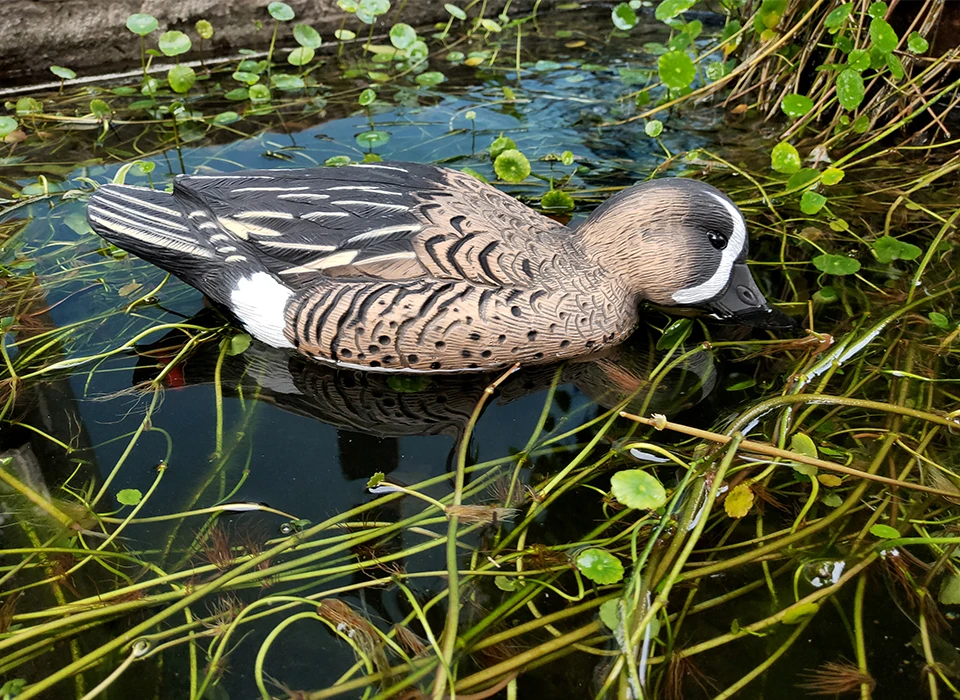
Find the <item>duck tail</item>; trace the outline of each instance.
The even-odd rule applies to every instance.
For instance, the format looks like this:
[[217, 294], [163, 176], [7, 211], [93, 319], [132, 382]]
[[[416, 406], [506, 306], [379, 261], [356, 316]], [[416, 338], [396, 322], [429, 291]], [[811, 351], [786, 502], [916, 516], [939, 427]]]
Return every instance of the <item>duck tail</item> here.
[[120, 184], [102, 185], [91, 197], [87, 209], [87, 218], [94, 231], [109, 242], [191, 282], [214, 260], [221, 257], [208, 239], [182, 208], [180, 200], [163, 191]]

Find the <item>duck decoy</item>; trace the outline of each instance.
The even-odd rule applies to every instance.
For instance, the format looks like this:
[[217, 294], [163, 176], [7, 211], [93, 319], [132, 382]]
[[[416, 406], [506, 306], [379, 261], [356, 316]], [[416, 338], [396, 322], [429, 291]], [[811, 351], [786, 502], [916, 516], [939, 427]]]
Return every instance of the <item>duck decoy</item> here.
[[314, 359], [344, 367], [384, 371], [429, 372], [485, 371], [513, 365], [547, 363], [594, 352], [622, 342], [639, 322], [638, 305], [643, 299], [659, 305], [701, 307], [719, 318], [767, 328], [792, 328], [792, 321], [767, 303], [746, 266], [748, 239], [745, 218], [732, 201], [718, 189], [693, 179], [664, 178], [635, 185], [609, 198], [573, 231], [470, 175], [431, 165], [386, 162], [310, 169], [251, 170], [219, 175], [177, 176], [171, 193], [118, 184], [103, 185], [91, 196], [86, 214], [93, 229], [108, 241], [167, 270], [230, 310], [252, 336], [276, 348], [293, 348]]

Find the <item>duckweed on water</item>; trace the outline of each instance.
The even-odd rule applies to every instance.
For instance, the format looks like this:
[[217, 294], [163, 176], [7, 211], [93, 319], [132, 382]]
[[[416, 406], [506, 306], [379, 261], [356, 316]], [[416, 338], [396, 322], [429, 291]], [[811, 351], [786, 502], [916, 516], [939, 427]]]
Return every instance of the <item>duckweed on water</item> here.
[[[812, 692], [939, 698], [957, 694], [952, 607], [960, 602], [955, 523], [959, 514], [956, 269], [960, 158], [955, 151], [956, 51], [938, 52], [937, 14], [928, 8], [907, 20], [882, 2], [723, 1], [725, 16], [705, 13], [692, 1], [487, 15], [484, 3], [447, 4], [436, 27], [412, 27], [386, 0], [339, 0], [345, 16], [332, 40], [302, 23], [284, 2], [263, 8], [265, 50], [223, 62], [203, 46], [219, 27], [163, 28], [148, 14], [128, 18], [143, 64], [122, 81], [77, 86], [64, 72], [51, 92], [10, 95], [1, 117], [0, 224], [0, 493], [4, 522], [0, 567], [0, 695], [15, 697], [442, 697], [449, 696], [801, 698]], [[257, 344], [182, 284], [93, 236], [83, 217], [84, 199], [109, 179], [163, 189], [178, 172], [211, 173], [254, 167], [322, 167], [382, 159], [436, 162], [488, 179], [555, 217], [581, 219], [613, 191], [654, 174], [696, 176], [720, 185], [742, 206], [752, 226], [751, 263], [766, 294], [811, 330], [805, 337], [782, 340], [645, 309], [645, 323], [630, 343], [603, 358], [494, 377], [392, 377], [336, 372]]]

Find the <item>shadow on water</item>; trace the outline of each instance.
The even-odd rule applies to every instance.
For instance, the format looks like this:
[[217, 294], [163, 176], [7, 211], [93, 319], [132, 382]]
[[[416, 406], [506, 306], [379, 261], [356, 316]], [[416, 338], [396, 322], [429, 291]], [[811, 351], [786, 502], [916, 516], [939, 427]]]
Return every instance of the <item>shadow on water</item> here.
[[[803, 346], [792, 346], [781, 355], [745, 352], [731, 363], [699, 341], [735, 345], [746, 338], [742, 330], [689, 325], [669, 343], [661, 342], [671, 319], [651, 309], [646, 325], [624, 347], [560, 367], [526, 368], [504, 379], [475, 424], [470, 419], [495, 376], [398, 377], [337, 371], [255, 342], [235, 355], [230, 350], [234, 329], [193, 290], [144, 262], [104, 246], [86, 227], [82, 197], [39, 198], [8, 209], [0, 227], [4, 240], [1, 315], [6, 320], [4, 347], [22, 380], [2, 384], [4, 410], [0, 448], [5, 470], [62, 510], [52, 514], [2, 486], [3, 586], [18, 589], [15, 624], [56, 623], [56, 608], [78, 600], [93, 609], [122, 587], [129, 609], [57, 639], [51, 652], [29, 651], [26, 665], [0, 660], [0, 668], [35, 682], [150, 618], [161, 606], [199, 589], [242, 558], [255, 558], [287, 536], [372, 501], [365, 482], [377, 472], [433, 498], [446, 498], [461, 447], [469, 465], [486, 465], [467, 476], [475, 500], [518, 508], [532, 497], [523, 486], [561, 472], [594, 439], [609, 452], [580, 490], [564, 492], [524, 528], [531, 556], [564, 592], [524, 601], [492, 570], [464, 590], [461, 629], [472, 629], [509, 594], [516, 598], [497, 631], [561, 610], [575, 597], [569, 542], [606, 542], [609, 535], [600, 524], [612, 519], [617, 537], [624, 511], [608, 497], [610, 468], [653, 464], [668, 489], [681, 483], [685, 472], [655, 451], [628, 448], [637, 427], [622, 421], [605, 425], [613, 406], [705, 428], [726, 423], [745, 402], [777, 395]], [[449, 68], [449, 81], [434, 91], [385, 85], [369, 114], [355, 108], [356, 85], [328, 64], [330, 98], [303, 98], [213, 131], [188, 123], [180, 127], [181, 151], [168, 150], [166, 126], [115, 125], [96, 146], [89, 134], [62, 134], [45, 146], [24, 147], [7, 165], [2, 182], [20, 189], [42, 174], [54, 192], [80, 189], [83, 176], [104, 183], [140, 151], [155, 171], [129, 170], [127, 183], [162, 185], [182, 169], [190, 173], [320, 165], [334, 157], [364, 158], [363, 134], [378, 130], [376, 154], [385, 158], [470, 167], [493, 177], [486, 147], [504, 132], [530, 157], [539, 180], [507, 188], [532, 203], [557, 179], [577, 190], [581, 217], [613, 188], [648, 176], [662, 166], [664, 148], [673, 153], [704, 148], [737, 156], [753, 138], [749, 128], [724, 125], [719, 110], [691, 111], [657, 142], [635, 124], [597, 129], [631, 109], [618, 101], [656, 63], [639, 32], [611, 44], [601, 40], [609, 21], [605, 10], [582, 20], [588, 49], [570, 49], [556, 19], [526, 37], [525, 52], [551, 61], [528, 67], [521, 80], [509, 70]], [[192, 675], [212, 678], [207, 698], [252, 697], [258, 650], [277, 619], [254, 620], [219, 650], [215, 644], [240, 608], [276, 594], [302, 598], [328, 588], [385, 631], [446, 590], [443, 516], [424, 519], [421, 499], [395, 497], [330, 528], [323, 568], [281, 568], [321, 545], [311, 541], [269, 560], [278, 570], [202, 600], [156, 629], [147, 657], [111, 686], [105, 697], [187, 697]], [[800, 561], [840, 559], [846, 547], [828, 537], [782, 558], [687, 582], [675, 595], [711, 601], [759, 580], [760, 585], [684, 628], [683, 647], [722, 636], [746, 621], [772, 614], [808, 580], [790, 581]], [[271, 647], [267, 670], [289, 688], [328, 688], [356, 662], [349, 643], [314, 618], [292, 621]], [[850, 590], [839, 596], [838, 614], [809, 626], [787, 660], [778, 661], [748, 697], [806, 697], [796, 686], [799, 672], [848, 653]], [[595, 631], [588, 651], [537, 667], [521, 678], [520, 689], [546, 697], [592, 697], [615, 645]], [[746, 637], [735, 654], [704, 654], [698, 670], [680, 682], [693, 698], [700, 673], [709, 697], [774, 652], [789, 632], [778, 628]], [[869, 618], [876, 635], [910, 640], [914, 613], [892, 615], [891, 594], [879, 577], [866, 583], [866, 598], [885, 608]], [[888, 691], [915, 687], [920, 654], [888, 651], [871, 669]], [[119, 555], [94, 566], [81, 561], [131, 512], [117, 504], [119, 494], [133, 489], [149, 497], [115, 543]], [[464, 567], [479, 568], [501, 542], [496, 522], [478, 524], [460, 536]], [[462, 677], [494, 665], [534, 645], [508, 638], [476, 649], [462, 664]], [[817, 316], [833, 332], [861, 328], [852, 308], [863, 294], [848, 288], [840, 305]], [[762, 505], [767, 533], [790, 528], [800, 506], [770, 497]], [[729, 524], [705, 534], [704, 566], [735, 536], [755, 536]], [[126, 658], [124, 650], [84, 676], [88, 690]], [[781, 241], [769, 235], [753, 255], [774, 266]], [[212, 90], [193, 105], [208, 112], [230, 107]], [[788, 279], [797, 298], [813, 296], [811, 281], [798, 273]], [[45, 697], [78, 697], [84, 689], [74, 677]], [[443, 604], [419, 611], [435, 631], [443, 627]], [[98, 504], [99, 522], [77, 509], [73, 495]], [[758, 275], [769, 288], [786, 289], [775, 267]], [[878, 446], [873, 437], [859, 438], [855, 452], [869, 457]], [[44, 544], [50, 552], [21, 564], [23, 549]], [[365, 538], [364, 532], [399, 524], [412, 530]], [[661, 446], [684, 444], [682, 438], [664, 432], [654, 439]], [[570, 149], [577, 166], [543, 157]], [[67, 513], [80, 529], [64, 531], [55, 513]], [[573, 619], [586, 625], [597, 616], [592, 607]], [[535, 642], [548, 641], [555, 632], [537, 628]], [[518, 91], [517, 100], [503, 100], [505, 86]], [[137, 588], [156, 575], [165, 584]]]

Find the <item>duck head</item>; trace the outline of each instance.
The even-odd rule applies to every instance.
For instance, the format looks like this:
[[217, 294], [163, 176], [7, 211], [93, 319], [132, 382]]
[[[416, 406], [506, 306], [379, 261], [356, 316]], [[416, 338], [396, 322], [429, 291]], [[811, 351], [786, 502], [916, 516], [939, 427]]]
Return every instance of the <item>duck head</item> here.
[[746, 264], [749, 243], [745, 218], [735, 204], [718, 189], [699, 181], [681, 178], [664, 178], [633, 186], [612, 197], [595, 211], [579, 230], [587, 254], [595, 263], [615, 275], [638, 300], [644, 299], [663, 306], [687, 306], [703, 309], [719, 320], [772, 329], [796, 328], [796, 323], [780, 311], [771, 307], [759, 289]]

